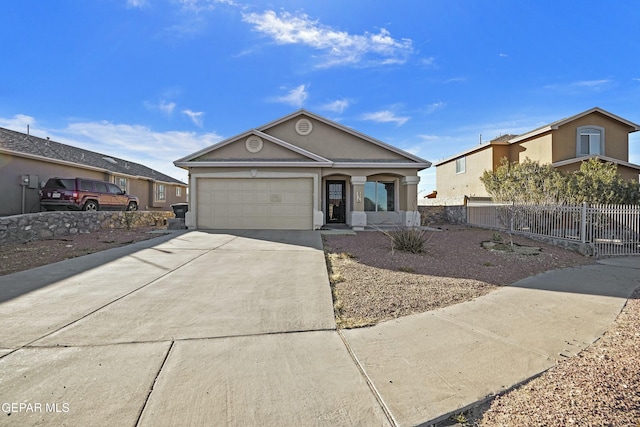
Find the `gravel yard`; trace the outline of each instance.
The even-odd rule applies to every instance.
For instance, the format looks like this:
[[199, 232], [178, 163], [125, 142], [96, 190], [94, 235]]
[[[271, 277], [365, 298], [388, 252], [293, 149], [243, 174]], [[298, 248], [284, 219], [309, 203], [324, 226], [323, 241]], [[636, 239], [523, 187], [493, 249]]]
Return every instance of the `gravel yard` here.
[[[440, 231], [428, 232], [425, 253], [415, 254], [397, 251], [392, 252], [390, 238], [381, 232], [366, 231], [351, 235], [324, 235], [325, 248], [331, 269], [337, 320], [340, 327], [354, 327], [370, 325], [393, 318], [443, 307], [472, 299], [484, 295], [500, 286], [510, 284], [524, 278], [550, 270], [566, 267], [594, 263], [593, 259], [564, 249], [519, 237], [514, 237], [514, 243], [542, 248], [541, 254], [533, 255], [524, 255], [487, 250], [482, 247], [482, 242], [493, 240], [496, 235], [493, 231], [466, 227], [452, 226]], [[508, 235], [499, 235], [504, 241], [508, 241]]]
[[[493, 232], [465, 227], [451, 227], [446, 231], [432, 233], [425, 254], [392, 253], [388, 237], [378, 232], [362, 232], [354, 236], [325, 235], [325, 248], [332, 271], [337, 321], [341, 328], [368, 325], [396, 317], [450, 305], [483, 295], [503, 285], [552, 269], [590, 264], [595, 260], [566, 250], [517, 237], [513, 240], [518, 244], [542, 247], [540, 255], [519, 255], [489, 251], [481, 247], [481, 242], [494, 239]], [[640, 287], [603, 338], [576, 356], [563, 361], [540, 376], [507, 393], [447, 421], [439, 423], [437, 427], [454, 426], [563, 426], [640, 426]]]

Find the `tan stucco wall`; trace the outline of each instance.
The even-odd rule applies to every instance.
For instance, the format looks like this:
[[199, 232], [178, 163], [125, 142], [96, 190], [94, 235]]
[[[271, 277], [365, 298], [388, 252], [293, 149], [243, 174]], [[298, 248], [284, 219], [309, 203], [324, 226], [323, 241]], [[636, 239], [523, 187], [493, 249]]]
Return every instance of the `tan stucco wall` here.
[[455, 159], [436, 167], [436, 178], [437, 198], [446, 198], [466, 196], [470, 196], [483, 197], [488, 195], [480, 179], [485, 170], [490, 169], [494, 163], [494, 154], [492, 145], [485, 148], [466, 155], [466, 171], [463, 173], [456, 173], [456, 163]]
[[[32, 159], [9, 155], [4, 153], [0, 153], [0, 194], [2, 194], [2, 203], [0, 203], [0, 216], [20, 214], [22, 209], [22, 187], [19, 180], [22, 175], [36, 175], [40, 184], [53, 177], [63, 177], [68, 178], [79, 177], [113, 182], [113, 176], [109, 173]], [[149, 203], [149, 181], [145, 179], [138, 179], [128, 176], [129, 184], [128, 193], [139, 197], [139, 208], [144, 210]], [[37, 189], [25, 188], [25, 205], [27, 213], [40, 212], [39, 199], [39, 184]], [[186, 202], [186, 188], [182, 189], [183, 197], [176, 199], [175, 194], [175, 186], [167, 184], [167, 201], [157, 208], [161, 210], [171, 210], [170, 203]]]
[[269, 134], [326, 158], [331, 159], [356, 159], [360, 160], [373, 159], [405, 159], [401, 155], [371, 143], [358, 137], [316, 120], [305, 116], [312, 123], [313, 129], [309, 135], [301, 136], [295, 131], [295, 124], [303, 116], [298, 116], [264, 131]]
[[246, 145], [247, 136], [215, 150], [214, 152], [205, 154], [198, 159], [201, 160], [242, 159], [292, 159], [309, 160], [309, 158], [288, 149], [282, 147], [267, 140], [263, 139], [263, 147], [258, 153], [252, 153], [247, 150]]
[[[511, 158], [520, 163], [526, 160], [527, 158], [533, 161], [537, 161], [543, 164], [548, 163], [552, 163], [552, 143], [553, 139], [551, 133], [546, 133], [527, 140], [510, 145], [511, 154]], [[575, 146], [575, 136], [574, 138], [574, 148]]]
[[22, 213], [22, 187], [19, 180], [22, 175], [34, 175], [38, 177], [38, 189], [25, 188], [25, 213], [40, 212], [39, 197], [39, 185], [52, 177], [82, 177], [101, 180], [107, 179], [106, 173], [83, 169], [52, 163], [9, 155], [4, 153], [0, 153], [0, 193], [2, 201], [0, 205], [0, 216], [11, 215]]
[[577, 143], [577, 128], [584, 126], [597, 126], [605, 129], [605, 156], [625, 161], [628, 161], [628, 137], [629, 127], [615, 120], [609, 118], [595, 112], [564, 125], [553, 131], [553, 157], [552, 162], [556, 162], [576, 157]]

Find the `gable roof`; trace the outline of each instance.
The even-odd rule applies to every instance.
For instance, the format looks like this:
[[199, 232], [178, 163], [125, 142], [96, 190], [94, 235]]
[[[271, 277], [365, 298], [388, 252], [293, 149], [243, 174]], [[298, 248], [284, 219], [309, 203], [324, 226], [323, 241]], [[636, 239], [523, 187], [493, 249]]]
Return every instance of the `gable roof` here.
[[594, 158], [605, 162], [612, 163], [623, 166], [640, 171], [640, 165], [639, 165], [602, 155], [588, 155], [575, 158], [565, 160], [557, 162], [552, 164], [553, 167], [558, 167], [576, 163], [580, 163], [588, 160]]
[[[190, 162], [196, 161], [203, 166], [213, 166], [221, 164], [227, 166], [246, 165], [247, 161], [242, 159], [222, 160], [199, 160], [199, 158], [204, 155], [252, 135], [255, 135], [261, 138], [302, 156], [307, 159], [306, 161], [294, 160], [285, 161], [279, 160], [282, 163], [288, 165], [300, 163], [312, 163], [308, 166], [330, 166], [334, 163], [323, 157], [303, 149], [266, 133], [253, 129], [225, 140], [187, 156], [174, 162], [175, 166], [183, 166]], [[266, 160], [262, 163], [267, 163], [273, 167], [273, 160]], [[259, 165], [258, 162], [252, 161], [251, 165]]]
[[562, 119], [520, 135], [507, 135], [495, 139], [487, 143], [473, 147], [437, 162], [434, 166], [439, 166], [461, 157], [477, 151], [485, 149], [493, 145], [500, 145], [513, 144], [537, 135], [557, 129], [563, 125], [595, 112], [599, 113], [623, 124], [631, 128], [631, 132], [640, 131], [640, 125], [627, 120], [598, 107], [595, 107], [570, 117]]
[[[245, 166], [249, 164], [257, 166], [280, 166], [284, 165], [291, 166], [297, 166], [330, 167], [334, 166], [349, 167], [370, 167], [373, 163], [378, 166], [415, 167], [423, 169], [431, 166], [431, 162], [347, 127], [306, 110], [301, 109], [293, 113], [246, 132], [232, 137], [175, 161], [176, 166], [187, 168], [193, 166]], [[329, 159], [268, 134], [268, 130], [275, 126], [300, 116], [306, 116], [379, 147], [401, 156], [403, 158], [394, 160]], [[251, 159], [240, 160], [232, 163], [224, 160], [208, 161], [201, 162], [196, 159], [200, 157], [251, 135], [255, 135], [274, 143], [282, 147], [297, 153], [309, 159], [308, 161], [289, 161], [285, 162]]]
[[13, 155], [88, 169], [108, 172], [123, 175], [146, 178], [151, 180], [175, 184], [187, 185], [174, 178], [143, 165], [113, 156], [102, 154], [46, 139], [3, 128], [0, 128], [0, 152], [6, 152]]
[[515, 143], [546, 132], [557, 129], [561, 126], [593, 113], [596, 112], [621, 123], [633, 129], [632, 132], [639, 131], [640, 129], [640, 125], [634, 123], [611, 113], [598, 107], [595, 107], [570, 117], [559, 120], [526, 133], [509, 140], [509, 143]]

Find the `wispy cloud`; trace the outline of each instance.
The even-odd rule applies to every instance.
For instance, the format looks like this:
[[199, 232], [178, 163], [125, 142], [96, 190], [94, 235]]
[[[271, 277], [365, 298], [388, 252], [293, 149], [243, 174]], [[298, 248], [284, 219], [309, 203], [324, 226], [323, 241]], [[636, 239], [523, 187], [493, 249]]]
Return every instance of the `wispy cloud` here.
[[291, 90], [285, 95], [273, 98], [273, 101], [290, 105], [300, 108], [303, 106], [309, 95], [307, 85], [302, 84]]
[[339, 99], [341, 100], [336, 100], [325, 104], [320, 107], [322, 110], [329, 111], [340, 114], [342, 114], [346, 108], [348, 108], [351, 102], [347, 99]]
[[149, 4], [148, 0], [127, 0], [126, 4], [128, 8], [143, 8], [148, 6]]
[[174, 102], [169, 102], [162, 100], [157, 103], [152, 103], [148, 101], [145, 101], [144, 104], [147, 109], [153, 111], [159, 111], [165, 115], [170, 116], [172, 115], [176, 105]]
[[446, 105], [447, 104], [441, 101], [439, 101], [428, 105], [424, 109], [426, 114], [431, 114], [445, 107]]
[[505, 53], [499, 53], [498, 56], [502, 58], [506, 58], [510, 56], [509, 55]]
[[203, 117], [205, 113], [203, 112], [195, 112], [189, 109], [184, 109], [186, 110], [182, 110], [182, 113], [188, 116], [191, 120], [196, 126], [201, 127], [203, 126]]
[[614, 82], [610, 79], [598, 79], [596, 80], [584, 80], [566, 83], [564, 84], [556, 84], [548, 85], [544, 87], [545, 89], [558, 90], [567, 90], [571, 91], [576, 90], [582, 90], [586, 89], [598, 91], [604, 89], [612, 84]]
[[379, 65], [404, 63], [414, 50], [411, 39], [396, 39], [392, 37], [389, 31], [383, 28], [377, 33], [366, 32], [361, 35], [350, 34], [344, 31], [339, 31], [311, 19], [308, 15], [301, 13], [295, 15], [287, 12], [278, 13], [269, 10], [264, 12], [243, 14], [243, 20], [252, 25], [255, 30], [270, 37], [278, 44], [296, 44], [303, 45], [325, 53], [321, 67], [329, 67], [341, 65]]
[[179, 179], [186, 180], [187, 172], [174, 166], [173, 161], [206, 147], [210, 146], [222, 140], [221, 136], [215, 133], [202, 133], [179, 131], [157, 132], [145, 126], [125, 124], [118, 124], [106, 121], [78, 122], [70, 123], [65, 128], [42, 128], [33, 117], [25, 115], [16, 115], [10, 118], [0, 118], [0, 126], [25, 133], [27, 124], [31, 124], [31, 134], [40, 137], [50, 136], [52, 140], [74, 146], [124, 159], [142, 164]]
[[434, 67], [435, 65], [435, 58], [433, 57], [430, 57], [426, 58], [422, 58], [420, 61], [420, 62], [423, 66], [430, 67]]
[[465, 77], [454, 77], [444, 81], [445, 84], [452, 83], [462, 83], [467, 81], [467, 78]]
[[237, 6], [236, 2], [229, 0], [178, 0], [178, 2], [182, 7], [183, 9], [198, 12], [213, 10], [217, 6], [222, 4], [224, 5]]
[[376, 112], [366, 113], [362, 115], [362, 120], [373, 121], [383, 123], [387, 123], [389, 122], [396, 123], [397, 126], [401, 126], [407, 122], [411, 117], [397, 116], [393, 111], [387, 110]]

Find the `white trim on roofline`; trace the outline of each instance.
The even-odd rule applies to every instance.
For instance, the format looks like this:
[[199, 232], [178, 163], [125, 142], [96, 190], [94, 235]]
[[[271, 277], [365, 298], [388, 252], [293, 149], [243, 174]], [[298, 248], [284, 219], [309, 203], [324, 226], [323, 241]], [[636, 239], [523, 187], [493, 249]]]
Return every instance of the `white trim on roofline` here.
[[263, 131], [301, 115], [306, 115], [316, 120], [328, 125], [336, 128], [373, 144], [381, 147], [421, 164], [430, 164], [426, 167], [431, 167], [431, 162], [414, 155], [391, 145], [383, 142], [365, 134], [330, 120], [304, 109], [301, 109], [297, 111], [271, 122], [257, 128], [258, 131]]
[[634, 169], [640, 170], [640, 165], [635, 164], [618, 159], [615, 159], [607, 156], [599, 155], [590, 155], [586, 156], [583, 156], [556, 162], [551, 165], [554, 167], [559, 167], [575, 163], [586, 161], [595, 158], [603, 161], [620, 165], [628, 167]]
[[223, 167], [303, 167], [312, 168], [329, 167], [333, 166], [333, 162], [315, 162], [307, 161], [309, 162], [291, 161], [209, 161], [187, 162], [181, 162], [175, 161], [174, 165], [184, 168]]
[[633, 131], [640, 131], [640, 125], [637, 124], [622, 118], [598, 107], [595, 107], [570, 117], [562, 119], [531, 131], [521, 135], [517, 136], [509, 141], [510, 144], [518, 142], [538, 135], [549, 131], [558, 129], [561, 126], [593, 113], [597, 112], [612, 119], [620, 122], [634, 129]]
[[252, 129], [243, 133], [224, 140], [218, 143], [200, 150], [197, 152], [183, 158], [174, 161], [174, 165], [178, 166], [187, 162], [189, 162], [203, 155], [214, 151], [243, 139], [251, 135], [259, 136], [260, 138], [265, 139], [277, 145], [318, 162], [331, 162], [327, 159], [312, 152], [303, 149], [280, 139], [255, 129]]

